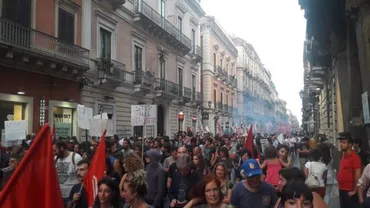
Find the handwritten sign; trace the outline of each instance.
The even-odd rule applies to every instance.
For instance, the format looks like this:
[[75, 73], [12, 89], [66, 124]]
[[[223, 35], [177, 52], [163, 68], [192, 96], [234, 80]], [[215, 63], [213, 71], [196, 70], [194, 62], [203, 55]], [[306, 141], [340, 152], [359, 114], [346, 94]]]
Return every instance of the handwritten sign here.
[[93, 117], [93, 109], [88, 107], [86, 107], [82, 105], [78, 105], [77, 108], [77, 114], [78, 120], [77, 118], [78, 124], [78, 126], [83, 129], [90, 129]]
[[21, 121], [5, 121], [5, 136], [6, 140], [10, 141], [21, 140], [25, 139], [26, 137], [27, 125], [27, 121], [23, 120], [19, 120]]
[[155, 105], [131, 105], [131, 125], [134, 126], [143, 126], [144, 124], [147, 125], [155, 125], [157, 122], [157, 106]]

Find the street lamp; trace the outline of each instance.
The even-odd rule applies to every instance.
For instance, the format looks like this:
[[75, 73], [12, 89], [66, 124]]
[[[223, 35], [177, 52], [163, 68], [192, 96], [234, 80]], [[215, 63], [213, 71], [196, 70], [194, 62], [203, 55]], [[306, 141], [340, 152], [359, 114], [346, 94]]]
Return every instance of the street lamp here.
[[212, 101], [208, 101], [208, 108], [210, 109], [212, 106]]
[[178, 115], [178, 129], [180, 132], [181, 128], [180, 129], [182, 122], [184, 119], [184, 113], [183, 112], [179, 112]]

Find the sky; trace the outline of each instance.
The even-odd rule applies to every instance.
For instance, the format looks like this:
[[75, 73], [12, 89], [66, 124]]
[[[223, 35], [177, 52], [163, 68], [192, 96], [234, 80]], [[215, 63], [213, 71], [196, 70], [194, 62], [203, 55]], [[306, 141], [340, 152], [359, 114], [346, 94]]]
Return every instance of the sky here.
[[254, 47], [265, 67], [269, 69], [272, 75], [272, 79], [279, 94], [279, 97], [287, 102], [287, 107], [298, 119], [300, 123], [302, 115], [301, 111], [302, 103], [298, 92], [303, 88], [303, 47], [305, 36], [306, 23], [303, 10], [301, 10], [297, 0], [226, 0], [201, 0], [201, 4], [207, 15], [214, 16], [226, 32], [244, 39]]

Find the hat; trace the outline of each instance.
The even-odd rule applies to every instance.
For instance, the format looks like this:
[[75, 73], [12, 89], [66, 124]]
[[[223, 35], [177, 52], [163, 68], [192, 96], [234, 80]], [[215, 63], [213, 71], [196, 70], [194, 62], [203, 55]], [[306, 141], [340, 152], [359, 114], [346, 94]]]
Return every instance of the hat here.
[[262, 175], [262, 171], [257, 161], [253, 159], [248, 159], [242, 164], [242, 168], [246, 177], [252, 177], [258, 175]]
[[349, 132], [341, 132], [339, 133], [338, 134], [338, 138], [336, 139], [340, 140], [344, 140], [345, 139], [350, 141], [348, 142], [353, 142], [351, 135], [351, 133]]

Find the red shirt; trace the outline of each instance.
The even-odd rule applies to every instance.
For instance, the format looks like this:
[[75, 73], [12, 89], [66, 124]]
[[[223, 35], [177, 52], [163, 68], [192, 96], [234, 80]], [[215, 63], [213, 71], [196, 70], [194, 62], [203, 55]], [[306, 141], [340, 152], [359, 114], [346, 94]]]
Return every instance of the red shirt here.
[[361, 161], [359, 157], [354, 151], [351, 151], [346, 155], [343, 153], [339, 168], [338, 174], [337, 177], [339, 188], [341, 190], [348, 191], [352, 191], [354, 188], [354, 178], [355, 170], [357, 169], [361, 169]]

